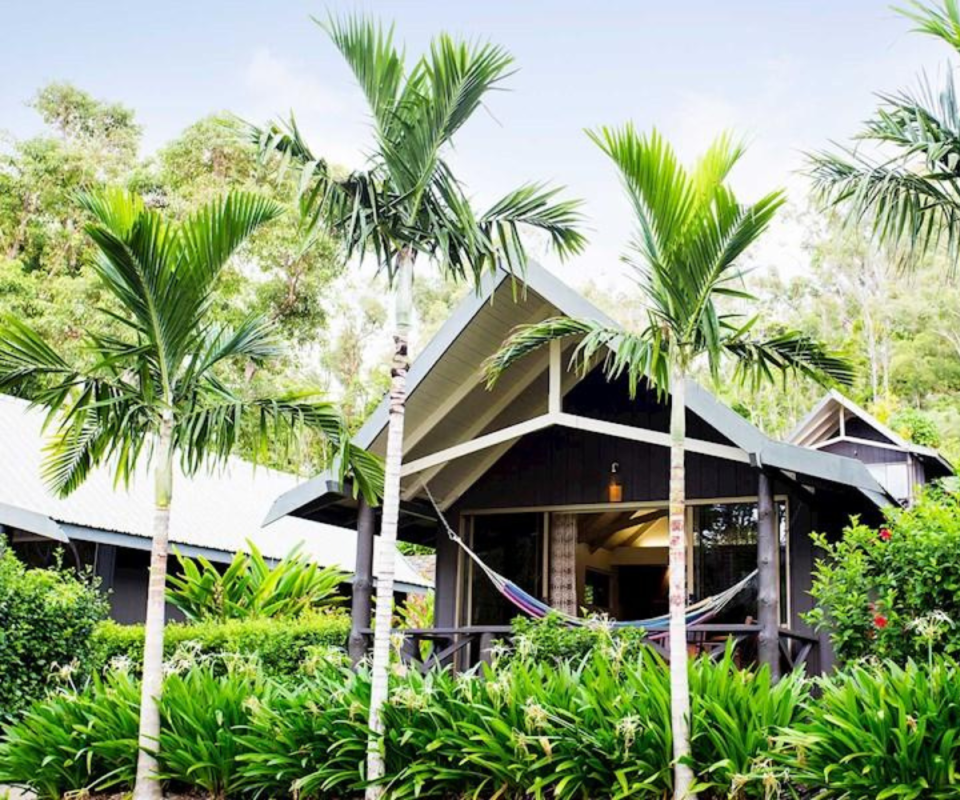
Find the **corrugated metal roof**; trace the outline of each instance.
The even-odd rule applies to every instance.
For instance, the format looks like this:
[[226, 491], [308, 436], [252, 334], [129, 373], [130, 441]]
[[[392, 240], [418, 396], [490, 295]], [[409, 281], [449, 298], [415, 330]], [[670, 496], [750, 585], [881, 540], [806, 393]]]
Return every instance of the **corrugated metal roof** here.
[[[251, 539], [267, 558], [280, 559], [296, 544], [304, 542], [304, 551], [322, 565], [335, 565], [353, 573], [356, 550], [355, 532], [290, 516], [264, 530], [260, 524], [274, 499], [299, 484], [297, 476], [255, 466], [238, 458], [231, 458], [224, 469], [188, 477], [177, 471], [171, 512], [170, 542], [232, 553], [245, 548], [245, 540]], [[65, 499], [50, 494], [41, 478], [44, 412], [19, 399], [0, 395], [0, 506], [25, 512], [21, 520], [30, 514], [56, 522], [150, 539], [152, 534], [153, 480], [143, 466], [129, 488], [115, 487], [109, 469], [95, 470], [78, 490]], [[430, 584], [398, 554], [397, 583], [410, 587], [426, 587]], [[17, 520], [0, 512], [0, 522], [17, 527]]]

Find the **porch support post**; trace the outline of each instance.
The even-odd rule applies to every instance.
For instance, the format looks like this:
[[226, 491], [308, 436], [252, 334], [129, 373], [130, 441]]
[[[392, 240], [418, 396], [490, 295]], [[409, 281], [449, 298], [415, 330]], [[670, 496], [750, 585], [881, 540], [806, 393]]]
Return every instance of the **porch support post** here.
[[549, 556], [549, 603], [557, 610], [570, 615], [577, 615], [576, 559], [576, 552], [578, 533], [577, 516], [573, 514], [555, 513], [550, 517]]
[[769, 665], [774, 681], [780, 678], [779, 630], [779, 545], [778, 526], [771, 479], [765, 472], [760, 471], [758, 481], [758, 585], [759, 659], [761, 663]]
[[352, 590], [351, 615], [351, 630], [348, 642], [349, 655], [354, 668], [366, 655], [366, 638], [360, 631], [371, 628], [375, 515], [374, 511], [361, 496], [359, 504], [355, 574]]

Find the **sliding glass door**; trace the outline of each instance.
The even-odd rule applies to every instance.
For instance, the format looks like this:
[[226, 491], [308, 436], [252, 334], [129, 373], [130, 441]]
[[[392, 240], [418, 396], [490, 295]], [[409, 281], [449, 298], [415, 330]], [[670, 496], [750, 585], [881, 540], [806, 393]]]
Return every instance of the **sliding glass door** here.
[[[693, 507], [694, 593], [697, 600], [718, 594], [744, 578], [757, 568], [757, 548], [758, 520], [756, 503], [724, 503]], [[740, 623], [757, 618], [757, 587], [754, 581], [711, 622]], [[777, 502], [779, 520], [781, 597], [781, 622], [786, 623], [788, 618], [787, 588], [788, 582], [786, 511], [785, 503]]]

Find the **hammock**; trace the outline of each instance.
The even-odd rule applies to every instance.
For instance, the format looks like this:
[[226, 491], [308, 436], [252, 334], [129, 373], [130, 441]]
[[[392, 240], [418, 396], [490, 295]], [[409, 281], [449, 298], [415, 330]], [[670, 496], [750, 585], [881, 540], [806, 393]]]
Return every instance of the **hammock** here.
[[[549, 615], [559, 616], [569, 626], [583, 626], [590, 622], [553, 608], [530, 594], [488, 566], [462, 539], [450, 526], [434, 499], [429, 488], [424, 486], [426, 493], [448, 537], [455, 542], [486, 576], [502, 596], [523, 612], [534, 618], [541, 619]], [[719, 594], [705, 598], [685, 608], [686, 625], [703, 624], [718, 614], [750, 583], [757, 577], [758, 569], [754, 571]], [[628, 621], [615, 621], [611, 624], [616, 628], [641, 627], [654, 633], [666, 633], [669, 625], [669, 613], [647, 619]]]

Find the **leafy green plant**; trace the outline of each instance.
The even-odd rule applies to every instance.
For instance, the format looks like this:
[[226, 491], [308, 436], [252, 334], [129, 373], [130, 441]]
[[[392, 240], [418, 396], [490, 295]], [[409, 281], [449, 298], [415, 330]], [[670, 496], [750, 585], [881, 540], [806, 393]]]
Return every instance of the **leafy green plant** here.
[[368, 731], [366, 719], [369, 703], [369, 674], [364, 671], [356, 673], [328, 665], [320, 669], [309, 679], [290, 686], [275, 687], [268, 703], [253, 702], [250, 719], [240, 736], [245, 753], [240, 756], [243, 790], [257, 798], [292, 797], [309, 798], [343, 796], [363, 790], [363, 764], [366, 754]]
[[896, 798], [900, 800], [946, 800], [960, 795], [960, 775], [956, 767], [960, 753], [960, 671], [954, 661], [943, 658], [929, 668], [909, 661], [904, 668], [892, 662], [855, 666], [819, 682], [822, 696], [807, 702], [804, 717], [779, 736], [778, 763], [787, 771], [794, 784], [819, 798], [853, 800]]
[[252, 712], [260, 703], [269, 701], [269, 686], [258, 675], [256, 661], [234, 659], [224, 674], [218, 674], [210, 664], [201, 664], [181, 674], [172, 674], [166, 678], [160, 706], [163, 721], [157, 755], [160, 776], [193, 789], [201, 789], [216, 798], [234, 795], [239, 788], [241, 779], [238, 757], [242, 751], [240, 733], [249, 721]]
[[82, 690], [60, 690], [37, 702], [18, 720], [6, 728], [0, 747], [0, 782], [28, 788], [44, 799], [57, 800], [66, 793], [84, 790], [101, 790], [132, 785], [136, 766], [139, 692], [139, 685], [126, 671], [116, 670], [102, 678], [96, 677]]
[[902, 436], [919, 445], [936, 448], [940, 446], [942, 437], [936, 424], [926, 413], [914, 408], [906, 408], [895, 413], [890, 419], [889, 426]]
[[581, 658], [589, 654], [594, 648], [615, 649], [636, 657], [646, 648], [645, 640], [646, 634], [642, 628], [634, 627], [614, 628], [600, 617], [583, 626], [572, 627], [566, 623], [560, 615], [552, 613], [540, 620], [524, 616], [515, 618], [512, 623], [514, 647], [512, 652], [521, 658], [542, 659], [553, 661]]
[[[293, 620], [269, 619], [234, 619], [222, 623], [210, 621], [194, 624], [171, 624], [166, 627], [164, 638], [164, 657], [169, 661], [178, 650], [189, 644], [200, 657], [228, 662], [234, 656], [255, 657], [264, 675], [285, 680], [299, 678], [305, 666], [314, 663], [316, 655], [344, 647], [351, 623], [345, 613], [306, 613]], [[92, 645], [96, 654], [96, 663], [101, 669], [118, 660], [129, 665], [134, 672], [139, 672], [143, 641], [143, 625], [120, 625], [112, 621], [106, 621], [97, 626], [92, 638]]]
[[910, 657], [928, 659], [932, 644], [937, 651], [954, 654], [960, 651], [960, 626], [946, 623], [933, 642], [919, 624], [935, 613], [952, 622], [960, 621], [960, 496], [936, 489], [928, 489], [911, 509], [888, 509], [886, 524], [877, 530], [856, 522], [846, 528], [841, 539], [835, 543], [818, 534], [813, 540], [824, 552], [815, 569], [812, 593], [818, 605], [806, 618], [818, 628], [828, 630], [839, 659], [846, 661], [872, 656], [904, 662]]
[[790, 673], [775, 684], [766, 665], [757, 670], [741, 670], [735, 663], [732, 645], [728, 646], [723, 659], [716, 663], [703, 656], [691, 665], [690, 678], [692, 701], [692, 765], [698, 778], [698, 791], [702, 794], [738, 797], [749, 796], [766, 797], [771, 776], [776, 777], [776, 771], [765, 766], [769, 761], [770, 740], [773, 735], [801, 720], [805, 702], [809, 700], [808, 681], [798, 672]]
[[176, 553], [183, 574], [168, 576], [167, 600], [192, 621], [238, 619], [257, 617], [294, 618], [308, 611], [340, 604], [344, 598], [337, 591], [346, 579], [346, 573], [335, 567], [322, 567], [307, 559], [301, 551], [302, 544], [298, 545], [272, 568], [252, 541], [247, 540], [248, 552], [238, 552], [228, 567], [223, 572], [202, 556], [195, 559]]
[[0, 721], [15, 714], [47, 691], [54, 673], [57, 669], [82, 673], [89, 671], [94, 654], [91, 635], [95, 627], [107, 614], [107, 600], [99, 591], [95, 580], [61, 569], [27, 569], [0, 538]]

